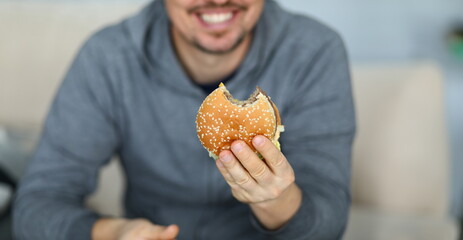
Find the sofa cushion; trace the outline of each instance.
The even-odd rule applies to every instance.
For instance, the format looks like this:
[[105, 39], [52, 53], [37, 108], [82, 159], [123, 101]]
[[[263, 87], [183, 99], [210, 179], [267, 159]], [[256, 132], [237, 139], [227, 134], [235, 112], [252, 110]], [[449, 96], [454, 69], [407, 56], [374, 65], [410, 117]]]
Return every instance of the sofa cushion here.
[[354, 147], [353, 160], [353, 171], [352, 178], [354, 203], [375, 208], [386, 211], [437, 215], [441, 216], [447, 214], [449, 194], [449, 160], [447, 139], [444, 118], [442, 80], [441, 72], [435, 63], [431, 61], [416, 61], [418, 62], [368, 65], [355, 65], [353, 73], [353, 80], [355, 101], [357, 109], [358, 131]]

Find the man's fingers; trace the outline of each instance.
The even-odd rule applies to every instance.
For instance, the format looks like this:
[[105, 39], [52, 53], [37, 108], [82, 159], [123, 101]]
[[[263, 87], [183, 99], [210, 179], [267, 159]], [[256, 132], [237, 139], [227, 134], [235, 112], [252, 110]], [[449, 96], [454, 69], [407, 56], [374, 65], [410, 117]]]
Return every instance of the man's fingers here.
[[176, 238], [179, 232], [179, 227], [176, 225], [169, 225], [169, 226], [164, 228], [162, 232], [160, 233], [159, 238], [163, 240], [168, 240]]
[[289, 170], [290, 166], [286, 159], [279, 149], [267, 138], [264, 136], [259, 135], [254, 138], [252, 142], [257, 151], [261, 154], [266, 161], [269, 167], [275, 174], [280, 176]]
[[[225, 150], [220, 153], [219, 160], [230, 175], [233, 180], [232, 184], [233, 183], [237, 185], [246, 190], [253, 189], [256, 185], [257, 183], [255, 181], [243, 167], [240, 163], [235, 157], [232, 152], [228, 151], [229, 150]], [[233, 187], [233, 184], [230, 185]]]
[[179, 232], [179, 227], [176, 225], [163, 226], [159, 225], [152, 224], [149, 229], [146, 229], [149, 231], [144, 231], [143, 237], [150, 240], [170, 240], [176, 238]]
[[231, 147], [234, 154], [243, 166], [256, 181], [260, 183], [266, 183], [272, 173], [268, 167], [256, 154], [245, 142], [241, 141], [233, 142]]
[[224, 165], [220, 159], [218, 159], [217, 161], [216, 159], [216, 164], [219, 170], [227, 183], [231, 186], [236, 185], [233, 178]]

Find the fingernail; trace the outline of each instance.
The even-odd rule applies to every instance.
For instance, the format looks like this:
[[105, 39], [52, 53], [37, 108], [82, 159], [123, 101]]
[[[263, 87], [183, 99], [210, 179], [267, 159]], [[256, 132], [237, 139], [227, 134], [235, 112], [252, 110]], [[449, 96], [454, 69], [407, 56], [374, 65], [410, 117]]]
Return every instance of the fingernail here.
[[223, 163], [221, 162], [223, 161], [221, 157], [220, 161], [217, 161], [217, 165], [222, 168], [224, 167]]
[[232, 145], [232, 149], [236, 152], [240, 152], [243, 148], [243, 147], [242, 143], [237, 143]]
[[255, 146], [259, 146], [263, 144], [264, 141], [262, 140], [264, 140], [263, 137], [259, 136], [256, 136], [253, 140]]
[[221, 161], [224, 162], [229, 162], [231, 160], [231, 156], [228, 154], [224, 154], [226, 155], [222, 155], [220, 158]]

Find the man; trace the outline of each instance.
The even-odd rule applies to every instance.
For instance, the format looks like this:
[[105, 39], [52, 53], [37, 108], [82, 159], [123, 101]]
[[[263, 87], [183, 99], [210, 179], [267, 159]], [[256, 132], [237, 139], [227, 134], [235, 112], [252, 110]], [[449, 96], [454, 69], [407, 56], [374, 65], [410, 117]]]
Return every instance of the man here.
[[[350, 152], [355, 127], [348, 66], [342, 42], [337, 34], [312, 19], [288, 13], [271, 0], [159, 0], [153, 2], [137, 15], [93, 35], [82, 48], [71, 67], [57, 94], [46, 122], [43, 135], [34, 159], [19, 189], [14, 214], [15, 234], [20, 239], [284, 239], [340, 239], [346, 225], [349, 205]], [[202, 101], [221, 81], [226, 82], [229, 90], [237, 99], [246, 99], [258, 85], [269, 94], [279, 108], [286, 130], [281, 137], [281, 152], [266, 138], [257, 135], [253, 143], [265, 161], [250, 153], [249, 147], [239, 140], [234, 142], [231, 151], [223, 151], [215, 165], [196, 137], [195, 116]], [[125, 219], [101, 216], [83, 207], [83, 199], [94, 190], [98, 171], [115, 153], [120, 157], [127, 179], [125, 202]]]

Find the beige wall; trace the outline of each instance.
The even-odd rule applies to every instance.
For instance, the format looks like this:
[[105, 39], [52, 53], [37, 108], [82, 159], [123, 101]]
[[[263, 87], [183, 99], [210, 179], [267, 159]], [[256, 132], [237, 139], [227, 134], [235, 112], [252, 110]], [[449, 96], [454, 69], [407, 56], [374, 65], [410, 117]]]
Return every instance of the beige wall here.
[[28, 125], [39, 126], [43, 120], [55, 91], [78, 48], [90, 33], [111, 22], [116, 22], [123, 17], [135, 12], [142, 4], [115, 3], [111, 4], [95, 3], [70, 3], [48, 2], [35, 3], [31, 1], [20, 3], [13, 1], [0, 2], [0, 30], [1, 34], [0, 43], [0, 124]]

